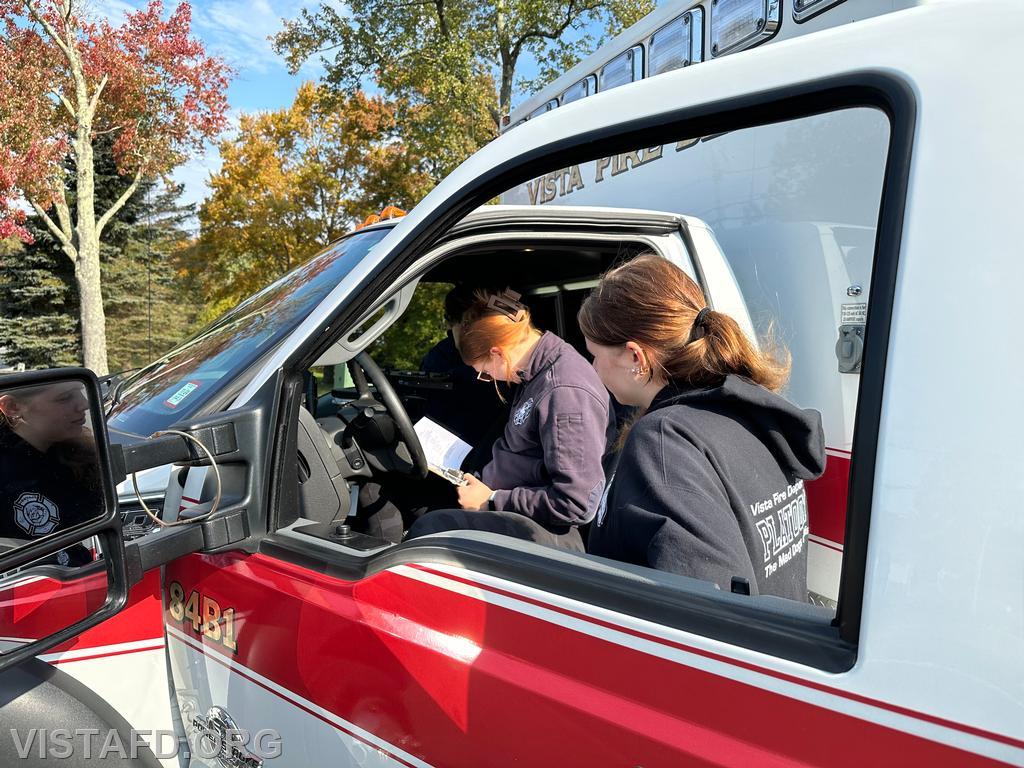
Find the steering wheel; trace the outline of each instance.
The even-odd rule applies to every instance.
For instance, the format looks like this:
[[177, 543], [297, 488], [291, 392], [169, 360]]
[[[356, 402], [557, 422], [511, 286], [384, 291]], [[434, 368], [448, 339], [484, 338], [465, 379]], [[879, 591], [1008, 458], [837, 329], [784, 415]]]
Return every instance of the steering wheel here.
[[[372, 359], [366, 351], [362, 351], [349, 362], [349, 368], [359, 398], [350, 404], [365, 413], [367, 422], [372, 419], [371, 414], [382, 406], [393, 422], [398, 434], [398, 448], [404, 445], [408, 453], [408, 458], [397, 454], [405, 466], [387, 467], [400, 473], [424, 479], [428, 473], [428, 466], [426, 457], [409, 415], [393, 387], [381, 369]], [[367, 380], [372, 382], [376, 391], [376, 397], [371, 393]], [[372, 453], [364, 446], [365, 451]]]

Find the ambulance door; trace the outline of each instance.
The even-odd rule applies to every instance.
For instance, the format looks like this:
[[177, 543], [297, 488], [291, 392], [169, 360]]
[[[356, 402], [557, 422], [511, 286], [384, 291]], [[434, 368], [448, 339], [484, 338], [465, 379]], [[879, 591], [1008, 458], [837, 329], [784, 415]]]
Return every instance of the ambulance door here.
[[[255, 765], [271, 746], [257, 737], [269, 732], [276, 765], [533, 766], [827, 765], [906, 764], [962, 766], [1024, 761], [1023, 711], [1012, 648], [998, 663], [942, 642], [950, 627], [917, 610], [920, 602], [953, 616], [986, 596], [944, 583], [942, 568], [960, 567], [954, 550], [935, 536], [928, 541], [948, 559], [940, 564], [915, 541], [867, 540], [872, 506], [884, 503], [894, 516], [918, 509], [893, 482], [875, 484], [876, 461], [888, 436], [882, 398], [908, 188], [913, 142], [950, 119], [1003, 64], [986, 38], [993, 26], [960, 14], [956, 3], [932, 5], [693, 66], [562, 106], [503, 135], [457, 169], [369, 253], [245, 385], [235, 403], [246, 404], [278, 379], [282, 384], [270, 479], [268, 528], [254, 547], [186, 557], [165, 568], [165, 622], [179, 710], [186, 727], [205, 736], [228, 729], [251, 738], [222, 764]], [[399, 286], [396, 281], [473, 210], [511, 189], [549, 178], [575, 192], [607, 183], [596, 171], [606, 159], [626, 156], [617, 167], [636, 193], [701, 203], [726, 255], [743, 248], [768, 301], [792, 301], [826, 265], [804, 253], [779, 252], [751, 234], [760, 225], [867, 219], [873, 232], [871, 285], [855, 425], [837, 607], [745, 594], [740, 582], [730, 592], [685, 577], [489, 534], [452, 533], [393, 545], [352, 540], [346, 531], [296, 528], [294, 486], [303, 372]], [[777, 568], [808, 545], [808, 526], [783, 498], [751, 508], [767, 532], [757, 567]], [[708, 146], [699, 163], [654, 187], [643, 171], [657, 166], [651, 147], [688, 152], [695, 142]], [[794, 345], [806, 370], [835, 370], [835, 336], [829, 344]], [[927, 53], [956, 50], [974, 63], [974, 89], [948, 89], [958, 58]], [[979, 1], [975, 15], [1002, 13], [1000, 28], [1024, 29], [1024, 10]], [[918, 93], [933, 112], [927, 130], [915, 121]], [[917, 618], [906, 630], [889, 623], [906, 613]], [[844, 218], [822, 219], [821, 209], [838, 210]], [[780, 274], [798, 282], [777, 290]]]

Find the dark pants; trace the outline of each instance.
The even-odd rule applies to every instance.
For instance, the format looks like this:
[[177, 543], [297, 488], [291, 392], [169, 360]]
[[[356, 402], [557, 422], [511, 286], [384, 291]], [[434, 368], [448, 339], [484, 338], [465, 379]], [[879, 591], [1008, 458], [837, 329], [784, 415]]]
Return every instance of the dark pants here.
[[470, 530], [494, 532], [520, 539], [577, 552], [585, 552], [583, 541], [577, 528], [572, 526], [546, 527], [521, 514], [505, 511], [469, 511], [457, 509], [431, 511], [415, 521], [406, 536], [406, 540], [434, 533], [458, 530]]
[[432, 509], [448, 508], [457, 503], [455, 486], [434, 474], [430, 474], [424, 479], [390, 474], [382, 483], [370, 482], [361, 486], [359, 493], [359, 509], [357, 515], [347, 520], [354, 530], [394, 543], [399, 543], [405, 530], [420, 516]]

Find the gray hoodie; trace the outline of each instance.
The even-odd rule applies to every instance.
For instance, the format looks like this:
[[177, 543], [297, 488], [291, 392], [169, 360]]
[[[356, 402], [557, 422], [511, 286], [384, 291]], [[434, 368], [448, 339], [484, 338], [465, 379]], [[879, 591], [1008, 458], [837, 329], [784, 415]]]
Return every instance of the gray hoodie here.
[[720, 386], [695, 389], [671, 382], [656, 396], [647, 413], [634, 424], [614, 467], [608, 467], [610, 478], [606, 501], [589, 532], [588, 552], [714, 582], [728, 592], [733, 576], [747, 579], [752, 594], [772, 594], [800, 601], [807, 600], [806, 582], [808, 521], [804, 482], [821, 476], [826, 462], [820, 413], [798, 408], [781, 397], [741, 377], [729, 375]]
[[601, 460], [614, 433], [615, 421], [608, 394], [591, 365], [570, 345], [548, 331], [541, 337], [524, 368], [517, 373], [522, 382], [516, 395], [503, 436], [494, 444], [491, 462], [482, 471], [482, 481], [495, 491], [494, 509], [520, 513], [545, 526], [556, 527], [585, 524], [593, 518], [605, 484]]

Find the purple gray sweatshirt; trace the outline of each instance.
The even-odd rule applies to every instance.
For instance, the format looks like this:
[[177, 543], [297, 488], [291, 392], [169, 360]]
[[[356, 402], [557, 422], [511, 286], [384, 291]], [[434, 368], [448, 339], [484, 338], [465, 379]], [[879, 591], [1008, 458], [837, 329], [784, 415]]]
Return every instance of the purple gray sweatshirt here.
[[520, 513], [543, 525], [556, 527], [585, 524], [594, 517], [603, 492], [604, 476], [601, 460], [614, 433], [615, 421], [608, 394], [591, 365], [570, 345], [549, 331], [539, 340], [523, 370], [517, 372], [521, 382], [503, 436], [493, 446], [492, 460], [482, 470], [482, 481], [495, 491], [494, 509]]

